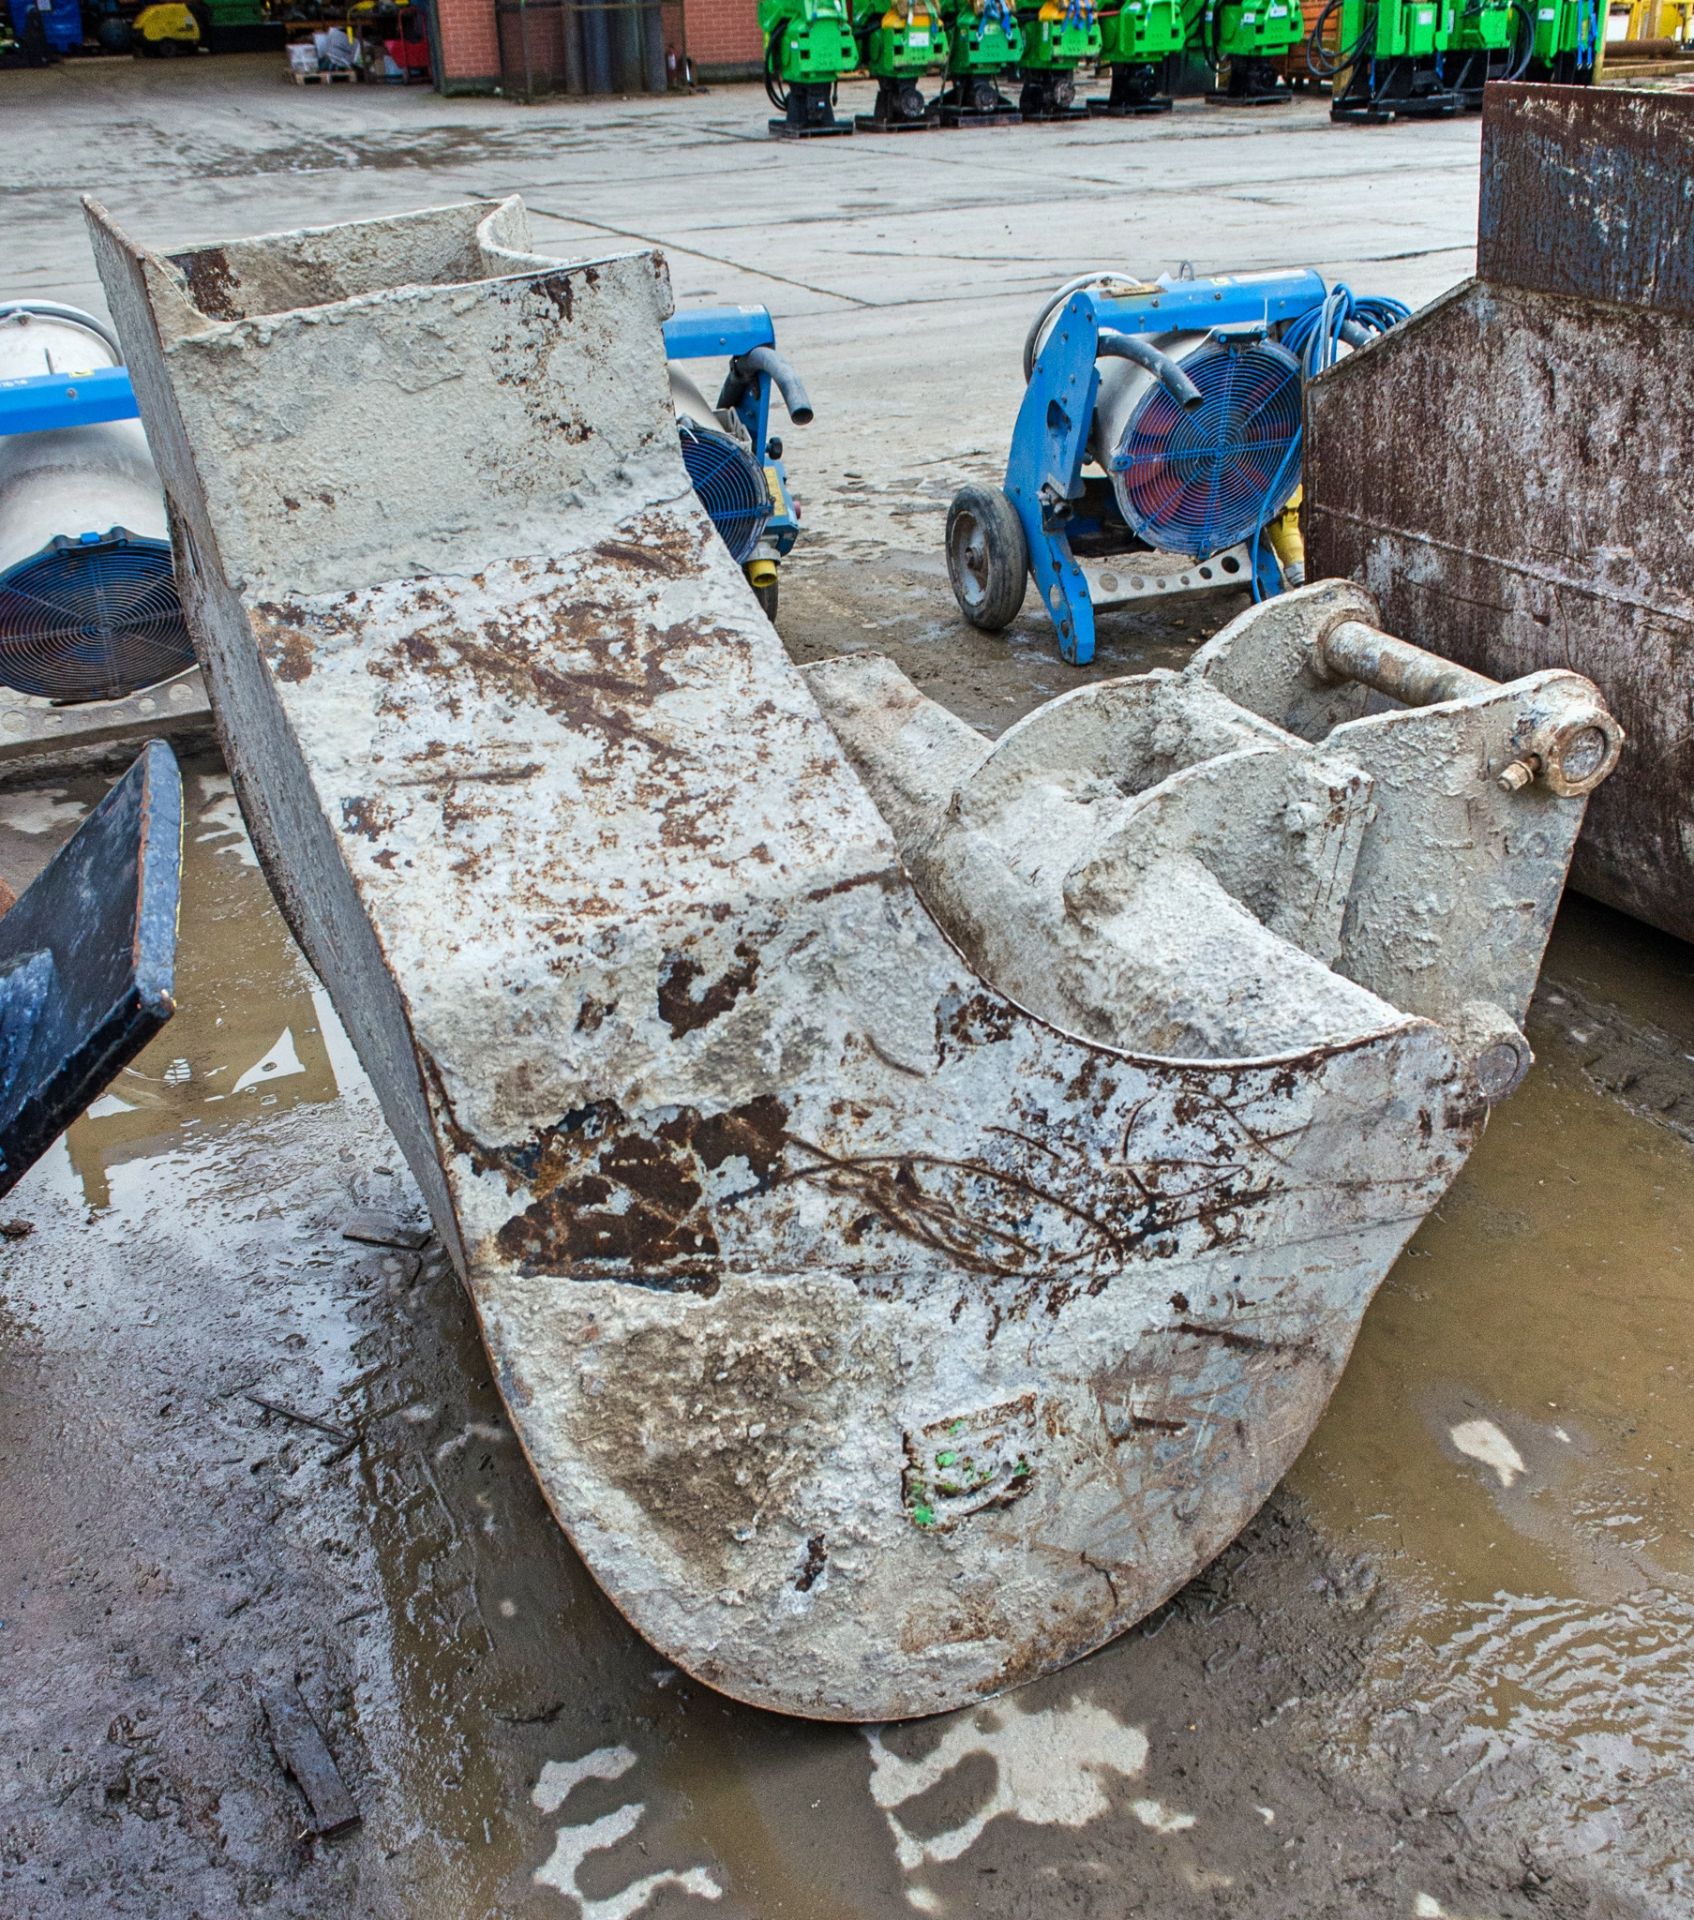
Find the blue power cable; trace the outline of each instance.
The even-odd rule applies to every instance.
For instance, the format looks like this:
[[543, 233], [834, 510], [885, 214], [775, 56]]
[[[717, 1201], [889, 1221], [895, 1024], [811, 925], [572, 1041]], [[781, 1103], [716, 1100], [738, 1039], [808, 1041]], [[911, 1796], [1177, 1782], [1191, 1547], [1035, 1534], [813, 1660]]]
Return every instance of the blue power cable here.
[[[1300, 362], [1303, 378], [1310, 379], [1337, 363], [1343, 344], [1359, 346], [1410, 317], [1410, 306], [1387, 295], [1356, 296], [1345, 283], [1334, 283], [1322, 301], [1290, 321], [1284, 331], [1281, 344]], [[1261, 514], [1251, 542], [1252, 593], [1255, 602], [1263, 598], [1260, 583], [1260, 544], [1272, 505], [1291, 467], [1297, 468], [1303, 449], [1303, 420], [1263, 496]], [[1361, 337], [1348, 338], [1348, 328]]]

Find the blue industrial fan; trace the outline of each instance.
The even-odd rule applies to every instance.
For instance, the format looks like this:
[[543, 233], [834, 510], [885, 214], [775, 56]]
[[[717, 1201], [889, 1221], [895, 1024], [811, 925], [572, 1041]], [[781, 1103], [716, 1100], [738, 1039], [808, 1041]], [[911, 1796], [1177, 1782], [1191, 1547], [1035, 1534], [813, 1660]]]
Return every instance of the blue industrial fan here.
[[1024, 346], [1025, 395], [1014, 429], [1003, 488], [972, 484], [958, 492], [947, 515], [946, 552], [950, 583], [965, 619], [983, 631], [1001, 631], [1017, 617], [1033, 578], [1066, 660], [1082, 666], [1094, 657], [1095, 609], [1158, 593], [1245, 584], [1259, 598], [1297, 580], [1298, 538], [1272, 527], [1295, 496], [1300, 480], [1303, 382], [1405, 318], [1409, 309], [1393, 299], [1357, 296], [1308, 269], [1201, 278], [1094, 273], [1063, 285], [1039, 310]]
[[684, 466], [698, 498], [738, 565], [750, 561], [772, 516], [773, 502], [762, 469], [751, 451], [725, 433], [687, 419], [678, 420]]
[[63, 703], [117, 698], [180, 673], [195, 663], [179, 599], [168, 542], [133, 536], [116, 527], [104, 534], [58, 537], [0, 575], [0, 682], [19, 692]]
[[1298, 361], [1280, 345], [1262, 339], [1247, 345], [1214, 341], [1182, 360], [1182, 371], [1201, 394], [1199, 404], [1181, 405], [1164, 386], [1152, 381], [1133, 416], [1113, 466], [1118, 502], [1127, 523], [1155, 550], [1204, 558], [1249, 539], [1285, 507], [1298, 481], [1297, 448], [1301, 430], [1301, 375]]
[[[798, 510], [789, 494], [780, 438], [770, 431], [772, 393], [779, 394], [792, 422], [803, 427], [814, 417], [811, 402], [795, 370], [777, 350], [770, 312], [760, 307], [707, 307], [685, 310], [663, 324], [685, 469], [700, 501], [770, 619], [777, 615], [778, 563], [792, 549], [799, 532]], [[715, 404], [709, 403], [678, 363], [709, 359], [727, 359], [727, 373]]]
[[54, 301], [0, 301], [0, 686], [62, 704], [120, 698], [188, 670], [195, 659], [174, 582], [165, 503], [141, 428], [115, 334], [98, 317]]

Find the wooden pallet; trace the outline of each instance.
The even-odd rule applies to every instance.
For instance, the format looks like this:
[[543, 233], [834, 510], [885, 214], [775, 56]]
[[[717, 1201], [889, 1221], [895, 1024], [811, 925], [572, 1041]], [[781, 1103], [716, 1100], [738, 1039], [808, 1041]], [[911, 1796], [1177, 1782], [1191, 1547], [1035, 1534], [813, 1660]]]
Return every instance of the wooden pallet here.
[[302, 71], [290, 68], [290, 76], [296, 85], [341, 81], [354, 82], [360, 77], [357, 68], [333, 68], [326, 70]]

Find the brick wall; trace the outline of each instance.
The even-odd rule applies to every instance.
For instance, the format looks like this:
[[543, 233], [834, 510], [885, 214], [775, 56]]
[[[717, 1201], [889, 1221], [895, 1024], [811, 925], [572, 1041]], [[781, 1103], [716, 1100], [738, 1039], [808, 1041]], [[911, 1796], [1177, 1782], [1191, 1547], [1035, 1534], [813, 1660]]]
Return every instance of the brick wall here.
[[[434, 0], [432, 8], [439, 82], [442, 92], [486, 91], [500, 85], [501, 63], [493, 0]], [[761, 37], [757, 19], [757, 0], [681, 0], [686, 20], [687, 51], [698, 79], [756, 76], [762, 65]], [[676, 48], [676, 7], [668, 4], [663, 8], [665, 44]]]
[[434, 0], [432, 25], [436, 38], [437, 80], [442, 92], [484, 91], [500, 85], [500, 61], [493, 0]]
[[685, 0], [688, 53], [698, 79], [758, 73], [762, 65], [762, 43], [757, 17], [757, 0]]

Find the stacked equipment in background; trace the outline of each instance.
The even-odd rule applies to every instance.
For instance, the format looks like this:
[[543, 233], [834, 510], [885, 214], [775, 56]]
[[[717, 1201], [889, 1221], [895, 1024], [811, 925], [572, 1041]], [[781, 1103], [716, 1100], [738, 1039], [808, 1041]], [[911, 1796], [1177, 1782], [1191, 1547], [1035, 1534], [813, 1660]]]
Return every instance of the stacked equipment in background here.
[[[1331, 84], [1334, 120], [1379, 122], [1398, 116], [1438, 116], [1479, 109], [1485, 84], [1527, 76], [1581, 84], [1594, 79], [1604, 16], [1599, 0], [1329, 0], [1309, 30], [1298, 0], [923, 0], [759, 0], [767, 92], [780, 117], [769, 122], [772, 135], [787, 138], [1028, 122], [1064, 122], [1087, 115], [1125, 118], [1170, 111], [1173, 69], [1185, 55], [1198, 55], [1215, 78], [1207, 99], [1233, 106], [1267, 106], [1292, 99], [1287, 65], [1303, 46], [1309, 74]], [[859, 72], [878, 82], [873, 111], [849, 120], [834, 111], [838, 83]], [[1109, 77], [1109, 91], [1078, 102], [1076, 77], [1088, 66]]]
[[933, 70], [946, 66], [949, 42], [934, 0], [891, 0], [889, 5], [861, 6], [854, 21], [862, 67], [877, 83], [877, 98], [872, 114], [857, 116], [856, 124], [861, 131], [886, 132], [925, 130], [938, 124], [919, 82]]
[[1261, 106], [1285, 102], [1292, 97], [1278, 65], [1305, 38], [1304, 19], [1298, 0], [1186, 0], [1186, 45], [1200, 53], [1215, 75], [1225, 76], [1208, 97], [1224, 104]]
[[1481, 108], [1484, 85], [1530, 77], [1587, 85], [1594, 77], [1604, 13], [1597, 0], [1329, 0], [1308, 37], [1307, 58], [1311, 73], [1332, 83], [1331, 115], [1334, 120], [1381, 124], [1397, 117], [1445, 116]]
[[1001, 84], [1014, 78], [1022, 64], [1025, 44], [1023, 29], [1012, 0], [940, 0], [948, 51], [945, 68], [947, 83], [937, 102], [940, 122], [945, 126], [1011, 123], [1022, 118], [1017, 103], [1005, 93]]
[[1110, 75], [1110, 94], [1088, 100], [1089, 112], [1100, 117], [1125, 117], [1170, 111], [1173, 102], [1166, 92], [1172, 59], [1185, 49], [1188, 37], [1181, 0], [1124, 0], [1120, 6], [1100, 13], [1102, 44], [1098, 65]]
[[1099, 60], [1103, 36], [1093, 0], [1039, 0], [1039, 4], [1019, 7], [1025, 45], [1021, 71], [1020, 111], [1024, 120], [1063, 120], [1087, 116], [1088, 108], [1075, 102], [1076, 72], [1082, 65]]

